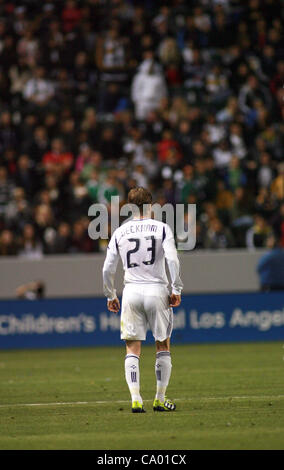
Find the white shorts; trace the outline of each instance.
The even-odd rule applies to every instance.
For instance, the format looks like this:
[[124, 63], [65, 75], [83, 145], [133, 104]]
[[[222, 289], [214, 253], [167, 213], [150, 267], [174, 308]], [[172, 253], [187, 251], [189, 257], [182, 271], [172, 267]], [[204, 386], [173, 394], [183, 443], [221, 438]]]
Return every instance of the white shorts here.
[[169, 304], [169, 293], [167, 287], [163, 285], [143, 284], [136, 284], [132, 283], [125, 286], [122, 297], [121, 318], [121, 339], [126, 340], [145, 340], [148, 327], [150, 328], [156, 341], [162, 341], [171, 336], [173, 325], [173, 311]]

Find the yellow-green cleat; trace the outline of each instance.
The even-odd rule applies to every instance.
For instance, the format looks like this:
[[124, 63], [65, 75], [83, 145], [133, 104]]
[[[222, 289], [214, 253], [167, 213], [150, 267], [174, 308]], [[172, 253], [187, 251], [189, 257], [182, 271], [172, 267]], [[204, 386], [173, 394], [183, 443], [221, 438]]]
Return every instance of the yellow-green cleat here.
[[158, 399], [155, 399], [153, 405], [153, 410], [156, 411], [162, 412], [164, 411], [168, 412], [169, 411], [174, 411], [176, 408], [176, 404], [170, 400], [166, 398], [165, 399], [163, 402]]
[[145, 413], [146, 411], [144, 409], [142, 404], [137, 401], [134, 401], [132, 404], [132, 413]]

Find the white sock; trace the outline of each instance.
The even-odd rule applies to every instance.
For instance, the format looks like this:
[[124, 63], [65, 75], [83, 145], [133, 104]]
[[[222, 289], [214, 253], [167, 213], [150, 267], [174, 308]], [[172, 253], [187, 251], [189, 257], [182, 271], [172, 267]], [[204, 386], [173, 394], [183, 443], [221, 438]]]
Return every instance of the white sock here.
[[171, 359], [171, 355], [169, 351], [161, 351], [156, 354], [156, 358], [155, 369], [157, 383], [156, 398], [163, 402], [165, 399], [165, 395], [168, 384], [170, 379], [172, 366]]
[[127, 354], [125, 357], [125, 375], [126, 381], [128, 385], [132, 400], [132, 402], [137, 401], [142, 404], [144, 403], [140, 394], [140, 383], [139, 360], [139, 356], [132, 354]]

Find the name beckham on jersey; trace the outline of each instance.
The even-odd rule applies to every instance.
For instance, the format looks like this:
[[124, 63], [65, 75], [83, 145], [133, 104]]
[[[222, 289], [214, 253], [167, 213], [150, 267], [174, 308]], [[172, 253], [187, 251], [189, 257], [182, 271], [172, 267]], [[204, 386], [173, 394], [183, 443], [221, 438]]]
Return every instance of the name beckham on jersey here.
[[140, 232], [140, 233], [148, 231], [153, 232], [157, 232], [157, 225], [152, 224], [148, 223], [150, 224], [139, 224], [131, 225], [124, 230], [121, 234], [121, 237], [124, 237], [123, 236], [135, 233]]

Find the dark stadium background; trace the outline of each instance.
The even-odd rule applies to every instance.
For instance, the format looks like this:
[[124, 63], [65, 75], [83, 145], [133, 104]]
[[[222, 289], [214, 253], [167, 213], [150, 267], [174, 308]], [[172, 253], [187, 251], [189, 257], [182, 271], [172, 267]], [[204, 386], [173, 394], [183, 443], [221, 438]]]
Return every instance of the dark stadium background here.
[[[87, 211], [92, 202], [109, 202], [111, 195], [119, 195], [124, 201], [128, 190], [135, 185], [145, 185], [153, 191], [154, 199], [161, 203], [197, 203], [198, 229], [197, 250], [266, 247], [268, 237], [273, 233], [280, 237], [284, 247], [283, 86], [284, 69], [283, 27], [280, 16], [282, 2], [271, 0], [144, 1], [28, 1], [16, 2], [1, 0], [0, 8], [0, 256], [24, 255], [28, 257], [64, 253], [91, 253], [104, 250], [105, 246], [89, 239], [87, 232], [88, 220]], [[145, 70], [143, 96], [133, 102], [133, 83], [138, 70]], [[152, 57], [153, 61], [150, 76], [147, 65]]]

